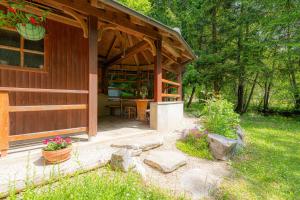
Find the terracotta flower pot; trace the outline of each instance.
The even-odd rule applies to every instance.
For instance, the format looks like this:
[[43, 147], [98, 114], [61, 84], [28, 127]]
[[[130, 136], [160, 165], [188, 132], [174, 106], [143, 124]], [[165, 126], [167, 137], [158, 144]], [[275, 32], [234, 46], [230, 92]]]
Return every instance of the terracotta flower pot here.
[[47, 151], [43, 150], [42, 152], [43, 156], [47, 162], [51, 164], [55, 164], [63, 162], [71, 158], [71, 156], [72, 146], [68, 147], [67, 148], [55, 151]]

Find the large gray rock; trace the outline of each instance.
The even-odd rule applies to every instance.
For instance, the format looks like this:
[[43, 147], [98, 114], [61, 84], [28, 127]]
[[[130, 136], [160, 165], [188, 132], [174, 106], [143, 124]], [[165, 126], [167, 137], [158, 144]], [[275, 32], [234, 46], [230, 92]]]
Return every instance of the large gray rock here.
[[238, 148], [243, 148], [245, 145], [245, 134], [242, 128], [238, 125], [236, 130], [237, 138]]
[[144, 163], [154, 168], [155, 168], [164, 173], [169, 173], [186, 164], [186, 157], [181, 153], [176, 152], [167, 150], [162, 151], [154, 150], [155, 151], [151, 151], [148, 156], [144, 159]]
[[112, 154], [110, 164], [112, 169], [115, 170], [119, 170], [125, 172], [127, 172], [131, 170], [139, 174], [145, 179], [146, 177], [146, 171], [141, 161], [136, 157], [134, 157], [136, 151], [131, 150], [127, 149], [121, 149], [116, 152]]
[[195, 169], [190, 169], [184, 172], [183, 173], [180, 180], [180, 184], [183, 189], [187, 192], [191, 194], [193, 200], [194, 199], [201, 199], [205, 197], [209, 196], [209, 193], [217, 188], [217, 186], [220, 181], [220, 177], [214, 175], [202, 169], [198, 168], [193, 168]]
[[131, 149], [136, 150], [140, 150], [145, 151], [156, 148], [162, 145], [163, 145], [164, 139], [163, 141], [163, 137], [155, 135], [156, 136], [151, 136], [138, 138], [132, 139], [123, 140], [114, 142], [111, 146], [113, 147]]
[[112, 169], [115, 170], [119, 170], [124, 172], [128, 172], [129, 170], [134, 168], [136, 164], [132, 156], [132, 151], [127, 149], [121, 149], [116, 152], [112, 154], [110, 164]]
[[237, 145], [237, 140], [231, 139], [229, 139], [223, 136], [216, 134], [208, 134], [208, 140], [210, 149], [213, 155], [216, 159], [223, 160], [227, 160], [231, 158], [234, 153], [236, 145]]

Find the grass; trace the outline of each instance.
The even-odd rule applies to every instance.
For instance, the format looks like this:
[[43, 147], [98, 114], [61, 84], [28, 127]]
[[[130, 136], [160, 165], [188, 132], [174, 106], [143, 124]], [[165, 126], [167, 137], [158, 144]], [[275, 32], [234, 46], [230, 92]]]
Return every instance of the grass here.
[[245, 150], [231, 162], [234, 171], [233, 175], [224, 181], [219, 192], [216, 195], [217, 199], [249, 199], [254, 200], [258, 199], [265, 200], [300, 200], [300, 118], [288, 118], [277, 116], [270, 116], [266, 117], [258, 115], [250, 114], [242, 117], [242, 126], [246, 132], [246, 140], [247, 146]]
[[[57, 182], [38, 188], [34, 188], [28, 187], [24, 192], [19, 195], [12, 194], [9, 199], [13, 200], [17, 199], [30, 200], [95, 200], [172, 200], [177, 198], [155, 187], [144, 184], [139, 176], [133, 173], [126, 174], [119, 172], [113, 172], [107, 169], [103, 169], [67, 178], [62, 178]], [[177, 199], [183, 199], [182, 197]]]
[[190, 136], [185, 140], [178, 140], [176, 143], [176, 147], [183, 152], [191, 156], [205, 159], [212, 160], [213, 160], [213, 158], [209, 150], [208, 142], [207, 141], [206, 137], [199, 138], [195, 138], [195, 137]]

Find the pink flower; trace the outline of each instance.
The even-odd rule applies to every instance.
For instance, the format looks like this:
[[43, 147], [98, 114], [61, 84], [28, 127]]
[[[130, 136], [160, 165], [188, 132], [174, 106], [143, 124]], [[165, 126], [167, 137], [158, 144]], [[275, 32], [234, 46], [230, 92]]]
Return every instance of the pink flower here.
[[62, 140], [62, 137], [60, 136], [56, 136], [54, 139], [54, 141], [57, 141]]
[[71, 144], [72, 142], [71, 138], [66, 138], [65, 141], [67, 144]]
[[50, 140], [49, 139], [45, 139], [44, 141], [43, 139], [43, 144], [47, 145], [48, 144]]

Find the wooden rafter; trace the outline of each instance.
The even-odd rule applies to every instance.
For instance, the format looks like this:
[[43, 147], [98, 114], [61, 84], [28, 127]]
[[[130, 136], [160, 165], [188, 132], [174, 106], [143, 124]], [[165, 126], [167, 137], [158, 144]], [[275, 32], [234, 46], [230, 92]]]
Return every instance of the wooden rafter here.
[[142, 55], [145, 59], [148, 64], [152, 64], [151, 60], [149, 58], [146, 54], [145, 51], [142, 51], [141, 53]]
[[158, 39], [162, 36], [155, 30], [150, 27], [147, 27], [134, 24], [127, 18], [125, 18], [120, 14], [116, 12], [106, 12], [105, 10], [101, 9], [95, 7], [90, 5], [88, 2], [80, 1], [58, 0], [35, 0], [35, 1], [46, 5], [50, 5], [58, 7], [65, 6], [87, 15], [91, 15], [95, 16], [100, 20], [111, 23], [115, 25], [123, 32], [124, 32], [135, 35], [140, 37], [147, 36], [154, 39]]
[[157, 55], [156, 54], [156, 48], [154, 42], [154, 41], [147, 37], [143, 37], [143, 41], [144, 39], [149, 45], [151, 49], [150, 50], [153, 56]]
[[133, 46], [127, 49], [123, 52], [122, 52], [111, 59], [106, 63], [107, 65], [108, 66], [116, 64], [121, 61], [130, 56], [134, 55], [139, 52], [143, 50], [148, 44], [147, 42], [143, 41], [140, 42]]
[[[132, 38], [132, 36], [131, 35], [127, 35], [128, 41], [130, 46], [133, 46], [134, 44]], [[139, 60], [137, 54], [134, 54], [136, 55], [132, 55], [134, 56], [135, 64], [138, 65], [139, 65]]]
[[100, 42], [102, 38], [104, 32], [108, 30], [115, 30], [116, 28], [116, 26], [111, 24], [106, 24], [104, 25], [100, 25], [99, 29], [98, 30], [98, 42]]
[[62, 9], [65, 13], [73, 17], [80, 25], [83, 31], [84, 37], [84, 38], [88, 38], [88, 27], [86, 21], [85, 21], [83, 16], [71, 9], [67, 7], [63, 6]]
[[106, 59], [109, 59], [110, 56], [113, 48], [114, 48], [115, 45], [117, 40], [117, 36], [115, 34], [108, 50], [106, 57]]

